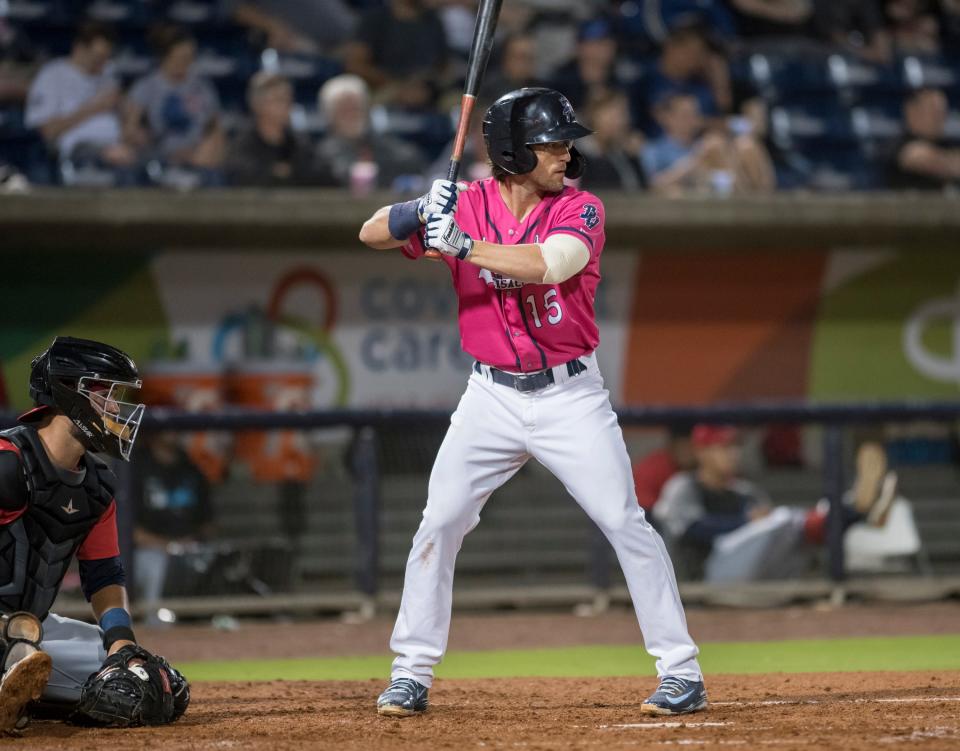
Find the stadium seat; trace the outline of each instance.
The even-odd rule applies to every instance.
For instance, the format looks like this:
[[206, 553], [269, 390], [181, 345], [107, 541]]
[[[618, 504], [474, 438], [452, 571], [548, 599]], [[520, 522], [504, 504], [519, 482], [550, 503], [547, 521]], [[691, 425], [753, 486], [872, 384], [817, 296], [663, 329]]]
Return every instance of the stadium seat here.
[[819, 57], [778, 56], [768, 53], [764, 54], [756, 53], [749, 57], [748, 63], [750, 82], [767, 99], [773, 101], [788, 101], [791, 95], [830, 92], [834, 87], [829, 75], [826, 59]]

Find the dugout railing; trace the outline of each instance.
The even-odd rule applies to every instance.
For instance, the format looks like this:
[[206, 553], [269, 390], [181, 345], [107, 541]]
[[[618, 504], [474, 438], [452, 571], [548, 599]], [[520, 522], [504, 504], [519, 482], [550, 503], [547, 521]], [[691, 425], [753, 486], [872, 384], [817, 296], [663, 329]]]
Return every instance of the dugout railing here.
[[[223, 598], [206, 608], [199, 602], [187, 609], [194, 612], [262, 612], [277, 607], [270, 601], [279, 599], [287, 610], [318, 608], [322, 610], [347, 609], [382, 598], [381, 566], [382, 504], [382, 456], [377, 436], [385, 431], [442, 433], [450, 413], [445, 410], [324, 410], [290, 413], [229, 409], [216, 413], [186, 413], [163, 408], [149, 409], [141, 430], [146, 434], [153, 432], [316, 430], [326, 428], [348, 428], [353, 432], [347, 457], [352, 486], [353, 542], [352, 548], [353, 594], [327, 597], [319, 590], [308, 596], [265, 591], [248, 598]], [[960, 420], [960, 402], [919, 401], [851, 404], [768, 403], [726, 404], [703, 407], [652, 407], [619, 409], [618, 414], [624, 428], [659, 427], [700, 422], [758, 426], [777, 424], [821, 425], [822, 495], [830, 501], [824, 576], [818, 581], [834, 595], [844, 590], [846, 575], [840, 502], [846, 486], [847, 427], [924, 422], [950, 425]], [[599, 602], [611, 588], [611, 549], [596, 529], [589, 539], [588, 565], [585, 574], [590, 592], [600, 593]], [[120, 533], [126, 551], [132, 550], [132, 521], [128, 515]], [[540, 597], [530, 592], [519, 600], [530, 603], [563, 601], [564, 596]], [[11, 426], [14, 419], [10, 414], [0, 416], [0, 425]], [[571, 588], [571, 597], [582, 600], [582, 590]], [[133, 481], [129, 471], [120, 473], [126, 484]], [[486, 596], [491, 605], [497, 604], [497, 596]], [[782, 596], [785, 584], [775, 586]], [[960, 561], [960, 540], [956, 549]], [[826, 591], [815, 587], [810, 592]]]

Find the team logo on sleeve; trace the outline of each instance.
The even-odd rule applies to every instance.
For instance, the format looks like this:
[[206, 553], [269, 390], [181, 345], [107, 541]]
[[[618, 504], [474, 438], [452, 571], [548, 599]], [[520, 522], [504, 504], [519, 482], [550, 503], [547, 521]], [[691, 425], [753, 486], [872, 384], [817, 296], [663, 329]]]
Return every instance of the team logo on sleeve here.
[[488, 284], [499, 290], [520, 288], [524, 286], [524, 283], [488, 270], [489, 269], [480, 269], [478, 276]]
[[580, 218], [583, 219], [586, 227], [591, 230], [596, 227], [600, 220], [598, 211], [595, 205], [588, 203], [589, 204], [584, 204], [582, 213], [580, 214]]

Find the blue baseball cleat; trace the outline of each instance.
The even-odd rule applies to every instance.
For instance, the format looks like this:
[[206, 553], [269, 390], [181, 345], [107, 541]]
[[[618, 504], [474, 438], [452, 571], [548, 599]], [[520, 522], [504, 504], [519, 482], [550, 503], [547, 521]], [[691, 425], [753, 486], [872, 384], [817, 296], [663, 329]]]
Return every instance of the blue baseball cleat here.
[[707, 709], [707, 696], [703, 681], [694, 681], [677, 677], [667, 676], [660, 680], [658, 688], [641, 706], [641, 712], [645, 714], [660, 715], [673, 715], [691, 713]]
[[428, 688], [413, 679], [407, 678], [397, 678], [392, 680], [389, 686], [379, 697], [377, 703], [378, 714], [383, 716], [406, 717], [426, 711], [428, 707]]

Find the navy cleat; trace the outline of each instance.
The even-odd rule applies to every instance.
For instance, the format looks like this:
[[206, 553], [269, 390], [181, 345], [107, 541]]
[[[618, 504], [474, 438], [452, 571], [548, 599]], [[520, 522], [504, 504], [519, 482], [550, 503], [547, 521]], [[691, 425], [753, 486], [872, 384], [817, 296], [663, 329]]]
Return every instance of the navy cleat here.
[[413, 679], [407, 678], [397, 678], [392, 680], [389, 686], [379, 697], [377, 703], [378, 714], [383, 716], [400, 717], [406, 717], [426, 711], [428, 707], [428, 688]]
[[641, 705], [641, 712], [645, 714], [658, 715], [673, 715], [691, 713], [707, 709], [707, 696], [703, 681], [694, 681], [677, 677], [668, 676], [661, 679], [658, 689]]

